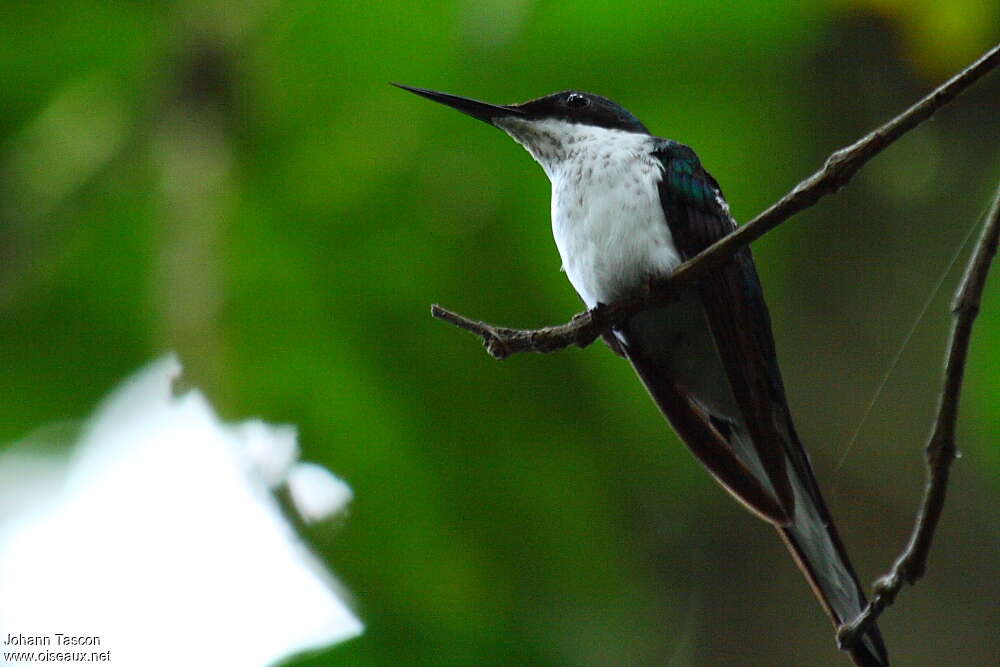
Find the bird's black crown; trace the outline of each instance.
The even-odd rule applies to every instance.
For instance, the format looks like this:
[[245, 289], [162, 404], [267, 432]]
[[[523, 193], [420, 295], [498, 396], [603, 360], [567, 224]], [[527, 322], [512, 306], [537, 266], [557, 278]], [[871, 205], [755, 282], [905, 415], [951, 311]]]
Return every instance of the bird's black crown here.
[[641, 121], [630, 112], [610, 99], [590, 93], [572, 90], [555, 93], [520, 104], [511, 106], [529, 117], [540, 119], [547, 118], [555, 118], [571, 122], [618, 130], [648, 134], [648, 130]]

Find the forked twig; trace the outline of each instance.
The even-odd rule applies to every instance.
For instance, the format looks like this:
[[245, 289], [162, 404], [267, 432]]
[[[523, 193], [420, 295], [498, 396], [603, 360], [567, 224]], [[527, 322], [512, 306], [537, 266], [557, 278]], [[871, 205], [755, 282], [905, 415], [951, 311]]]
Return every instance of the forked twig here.
[[930, 549], [943, 508], [951, 464], [956, 456], [955, 432], [960, 395], [973, 323], [979, 313], [982, 294], [990, 267], [996, 254], [1000, 232], [1000, 186], [998, 188], [981, 236], [967, 266], [964, 277], [953, 301], [952, 309], [955, 319], [944, 374], [944, 380], [937, 417], [926, 447], [927, 476], [923, 497], [917, 515], [916, 524], [906, 547], [889, 572], [876, 582], [871, 600], [859, 616], [840, 626], [837, 635], [840, 648], [849, 648], [894, 600], [904, 584], [914, 585], [925, 572]]

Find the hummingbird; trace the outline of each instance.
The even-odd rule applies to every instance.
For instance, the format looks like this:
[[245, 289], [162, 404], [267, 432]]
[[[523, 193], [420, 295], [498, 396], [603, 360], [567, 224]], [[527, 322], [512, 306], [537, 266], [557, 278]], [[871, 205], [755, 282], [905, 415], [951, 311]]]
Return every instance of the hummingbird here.
[[[855, 617], [866, 605], [865, 596], [822, 496], [807, 453], [795, 431], [778, 363], [768, 310], [750, 248], [744, 246], [731, 260], [690, 287], [682, 288], [670, 303], [641, 311], [603, 337], [613, 351], [627, 359], [678, 436], [722, 487], [752, 512], [776, 528], [835, 626]], [[497, 127], [521, 144], [544, 169], [551, 183], [551, 225], [565, 274], [588, 309], [597, 309], [637, 294], [737, 227], [718, 183], [704, 168], [691, 147], [652, 135], [636, 116], [606, 97], [576, 90], [562, 91], [519, 104], [498, 105], [427, 89], [392, 84]], [[859, 667], [884, 667], [890, 663], [879, 629], [873, 624], [851, 650], [852, 661]]]

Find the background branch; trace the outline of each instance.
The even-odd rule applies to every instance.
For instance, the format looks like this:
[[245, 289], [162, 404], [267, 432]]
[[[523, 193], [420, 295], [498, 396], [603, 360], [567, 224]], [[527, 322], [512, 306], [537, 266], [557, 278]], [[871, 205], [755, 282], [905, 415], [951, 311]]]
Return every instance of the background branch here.
[[575, 345], [585, 348], [603, 332], [645, 308], [670, 300], [670, 295], [728, 260], [742, 247], [759, 238], [797, 213], [813, 205], [824, 196], [835, 192], [848, 182], [861, 167], [907, 132], [917, 126], [1000, 63], [1000, 45], [996, 45], [976, 61], [899, 115], [851, 145], [834, 152], [826, 161], [823, 168], [801, 182], [791, 191], [752, 220], [679, 266], [670, 277], [654, 282], [647, 291], [626, 301], [579, 314], [566, 324], [531, 330], [498, 326], [466, 317], [436, 304], [432, 305], [432, 315], [480, 336], [489, 354], [498, 359], [526, 351], [547, 353]]
[[871, 601], [859, 616], [838, 629], [838, 646], [849, 649], [866, 630], [894, 600], [904, 584], [914, 585], [924, 574], [932, 541], [943, 509], [950, 467], [956, 455], [955, 433], [960, 395], [973, 324], [980, 310], [981, 297], [992, 261], [996, 254], [1000, 229], [1000, 185], [996, 193], [981, 236], [970, 259], [963, 279], [954, 299], [952, 309], [955, 319], [950, 346], [945, 366], [944, 381], [937, 417], [926, 447], [927, 477], [924, 493], [913, 532], [905, 549], [895, 562], [890, 572], [876, 582]]

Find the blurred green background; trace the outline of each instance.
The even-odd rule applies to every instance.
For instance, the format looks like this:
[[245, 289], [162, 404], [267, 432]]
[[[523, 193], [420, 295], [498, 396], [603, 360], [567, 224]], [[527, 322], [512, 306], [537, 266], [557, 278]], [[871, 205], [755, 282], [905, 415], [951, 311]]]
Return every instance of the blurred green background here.
[[[976, 57], [1000, 37], [1000, 4], [994, 0], [773, 2], [544, 2], [481, 0], [458, 2], [34, 2], [6, 0], [0, 14], [0, 441], [11, 441], [43, 423], [85, 416], [115, 383], [164, 350], [176, 349], [192, 377], [230, 419], [254, 416], [298, 426], [304, 458], [325, 464], [351, 483], [357, 497], [346, 523], [309, 528], [307, 536], [353, 593], [367, 633], [341, 647], [293, 660], [294, 665], [845, 665], [828, 622], [775, 534], [720, 492], [671, 433], [626, 364], [602, 346], [495, 362], [466, 334], [429, 318], [431, 301], [498, 323], [528, 326], [566, 321], [580, 306], [563, 275], [548, 226], [548, 180], [523, 150], [498, 131], [386, 85], [393, 80], [507, 104], [568, 87], [591, 90], [622, 102], [658, 134], [692, 145], [721, 184], [738, 219], [747, 220], [821, 165], [827, 154], [886, 120]], [[906, 539], [923, 482], [922, 446], [934, 411], [958, 268], [950, 272], [851, 449], [846, 448], [891, 358], [1000, 178], [1000, 74], [994, 73], [876, 160], [845, 189], [754, 244], [796, 421], [860, 576], [867, 583], [886, 570]], [[1000, 344], [1000, 281], [992, 276], [973, 341], [959, 428], [961, 451], [927, 578], [884, 615], [881, 626], [896, 665], [980, 665], [1000, 663], [1000, 449]]]

